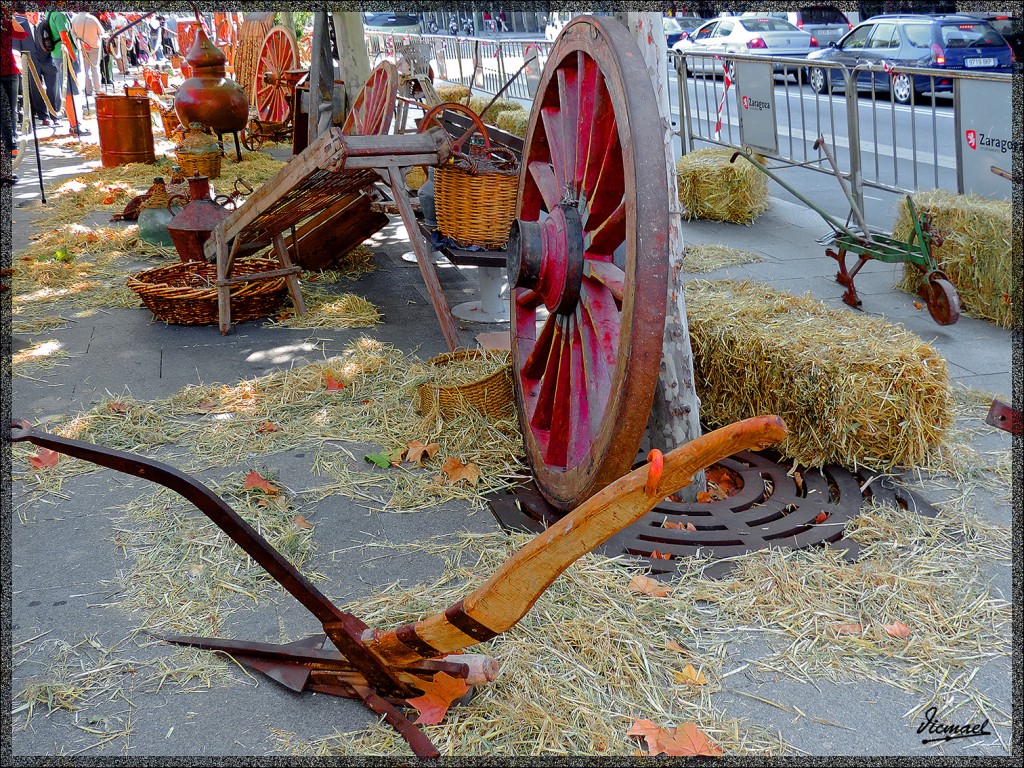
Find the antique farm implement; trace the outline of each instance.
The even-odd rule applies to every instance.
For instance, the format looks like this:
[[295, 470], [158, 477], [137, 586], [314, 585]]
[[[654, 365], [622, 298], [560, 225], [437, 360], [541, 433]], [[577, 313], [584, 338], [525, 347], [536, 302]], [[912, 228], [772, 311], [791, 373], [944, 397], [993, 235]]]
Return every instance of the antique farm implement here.
[[26, 422], [11, 422], [9, 440], [23, 441], [163, 485], [188, 499], [320, 621], [324, 632], [286, 645], [185, 636], [161, 637], [168, 642], [227, 653], [239, 662], [298, 692], [307, 691], [360, 700], [398, 731], [419, 757], [439, 757], [439, 752], [417, 726], [397, 709], [414, 706], [417, 697], [454, 687], [460, 701], [468, 699], [473, 687], [495, 680], [498, 664], [489, 656], [458, 653], [511, 629], [552, 583], [572, 562], [645, 514], [674, 489], [684, 486], [695, 472], [738, 451], [774, 445], [786, 435], [785, 425], [776, 417], [766, 416], [742, 421], [703, 436], [667, 454], [652, 452], [649, 464], [621, 477], [528, 543], [467, 596], [437, 615], [390, 630], [370, 628], [355, 615], [341, 611], [255, 530], [210, 489], [177, 469], [153, 460], [33, 430]]
[[[826, 255], [836, 260], [840, 268], [835, 280], [847, 288], [843, 296], [843, 302], [857, 309], [862, 303], [855, 288], [854, 279], [863, 266], [871, 260], [893, 263], [909, 263], [918, 269], [921, 274], [918, 290], [934, 320], [941, 325], [951, 325], [960, 318], [960, 305], [958, 293], [931, 253], [932, 248], [942, 244], [942, 236], [931, 231], [929, 215], [918, 213], [911, 196], [907, 194], [906, 201], [914, 229], [906, 242], [869, 230], [863, 214], [849, 190], [823, 138], [819, 137], [813, 147], [824, 152], [859, 224], [860, 231], [855, 230], [827, 213], [754, 158], [749, 152], [739, 151], [733, 154], [732, 161], [742, 156], [821, 216], [834, 231], [820, 242], [826, 246]], [[848, 270], [846, 263], [847, 252], [859, 256], [856, 264]]]

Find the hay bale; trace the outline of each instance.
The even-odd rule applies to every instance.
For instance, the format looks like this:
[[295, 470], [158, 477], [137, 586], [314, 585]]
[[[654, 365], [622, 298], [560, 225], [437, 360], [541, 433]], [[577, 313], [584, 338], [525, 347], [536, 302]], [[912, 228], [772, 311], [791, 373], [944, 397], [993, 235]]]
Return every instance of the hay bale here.
[[850, 467], [865, 466], [874, 469], [921, 466], [930, 450], [939, 444], [953, 421], [953, 406], [945, 360], [917, 336], [882, 319], [830, 308], [808, 296], [798, 297], [752, 282], [697, 280], [686, 285], [686, 304], [702, 418], [715, 427], [760, 414], [778, 414], [788, 424], [790, 435], [777, 447], [783, 454], [811, 467], [831, 462]]
[[468, 87], [461, 85], [441, 85], [434, 88], [441, 102], [463, 102], [469, 94]]
[[485, 112], [483, 111], [487, 106], [491, 100], [491, 96], [484, 95], [482, 96], [474, 96], [470, 101], [469, 107], [479, 115], [487, 124], [496, 124], [495, 121], [500, 113], [506, 111], [513, 111], [517, 110], [524, 111], [524, 108], [517, 102], [510, 99], [502, 98], [498, 98]]
[[[932, 249], [932, 254], [958, 291], [963, 312], [1007, 328], [1012, 326], [1014, 311], [1011, 295], [1013, 282], [1011, 235], [1012, 206], [1010, 201], [993, 200], [974, 195], [961, 195], [945, 190], [935, 189], [914, 194], [913, 199], [919, 213], [931, 215], [932, 231], [944, 237], [943, 245]], [[900, 204], [893, 234], [895, 238], [907, 240], [914, 228], [904, 197]], [[895, 287], [908, 293], [917, 294], [921, 271], [909, 264], [904, 267], [903, 279]]]
[[496, 120], [495, 125], [502, 130], [514, 135], [525, 138], [527, 128], [529, 123], [530, 113], [521, 108], [516, 110], [506, 110], [499, 113]]
[[[681, 157], [677, 163], [678, 197], [684, 208], [683, 216], [689, 220], [702, 219], [750, 224], [768, 208], [768, 177], [747, 161], [740, 159], [735, 163], [729, 162], [734, 150], [710, 147], [696, 150]], [[760, 162], [762, 157], [755, 156]]]

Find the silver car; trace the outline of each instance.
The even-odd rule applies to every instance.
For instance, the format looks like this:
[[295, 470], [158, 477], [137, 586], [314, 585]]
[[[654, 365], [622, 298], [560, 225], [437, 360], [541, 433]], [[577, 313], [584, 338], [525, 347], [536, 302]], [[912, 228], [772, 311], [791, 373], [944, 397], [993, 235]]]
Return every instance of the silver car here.
[[723, 73], [722, 62], [713, 57], [736, 53], [801, 58], [819, 47], [818, 42], [811, 34], [803, 31], [786, 21], [764, 15], [747, 17], [726, 17], [713, 20], [701, 26], [686, 39], [682, 39], [673, 46], [673, 50], [686, 53], [686, 68], [688, 74], [698, 72]]
[[836, 42], [852, 29], [852, 25], [842, 11], [830, 5], [807, 5], [799, 7], [796, 11], [782, 12], [770, 12], [761, 14], [749, 12], [740, 15], [744, 17], [763, 16], [783, 19], [794, 25], [799, 29], [808, 32], [816, 38], [823, 49], [830, 42]]

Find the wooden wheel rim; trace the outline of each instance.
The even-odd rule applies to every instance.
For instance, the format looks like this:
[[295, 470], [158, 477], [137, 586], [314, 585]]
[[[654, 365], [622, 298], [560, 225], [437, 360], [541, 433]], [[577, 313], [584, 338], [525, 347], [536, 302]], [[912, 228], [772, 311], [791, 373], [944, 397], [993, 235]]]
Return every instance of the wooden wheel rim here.
[[[514, 383], [527, 456], [540, 492], [557, 508], [570, 509], [629, 471], [644, 434], [659, 374], [666, 303], [668, 252], [668, 192], [662, 129], [653, 87], [637, 46], [624, 26], [614, 20], [583, 17], [567, 25], [553, 47], [541, 78], [526, 135], [516, 214], [508, 246]], [[570, 163], [568, 147], [577, 146]]]
[[395, 65], [388, 61], [383, 61], [374, 68], [366, 82], [357, 95], [343, 125], [342, 130], [345, 135], [375, 135], [386, 134], [390, 128], [397, 98], [398, 77]]
[[291, 110], [291, 89], [285, 77], [285, 72], [298, 68], [298, 46], [293, 31], [283, 26], [275, 26], [267, 34], [262, 44], [255, 71], [255, 100], [260, 120], [282, 122], [287, 120]]

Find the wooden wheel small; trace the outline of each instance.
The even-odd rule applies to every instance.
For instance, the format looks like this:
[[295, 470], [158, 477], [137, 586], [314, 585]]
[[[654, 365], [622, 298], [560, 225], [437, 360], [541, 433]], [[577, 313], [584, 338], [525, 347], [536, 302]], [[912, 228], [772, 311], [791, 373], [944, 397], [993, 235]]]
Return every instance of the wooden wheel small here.
[[661, 361], [667, 293], [669, 204], [662, 129], [652, 82], [638, 48], [623, 25], [606, 17], [581, 17], [566, 26], [553, 47], [541, 77], [525, 140], [516, 214], [508, 244], [514, 382], [526, 452], [538, 488], [554, 507], [571, 509], [631, 469], [649, 417]]
[[342, 127], [344, 135], [378, 135], [388, 133], [393, 117], [397, 98], [398, 82], [397, 71], [394, 64], [385, 60], [373, 69], [368, 79], [357, 95]]
[[243, 132], [241, 141], [243, 146], [250, 151], [258, 151], [263, 147], [264, 139], [262, 125], [259, 119], [254, 117], [250, 119]]
[[[491, 146], [490, 141], [486, 127], [479, 115], [467, 106], [456, 102], [445, 102], [435, 106], [426, 113], [420, 124], [419, 132], [424, 132], [434, 123], [440, 126], [449, 132], [449, 143], [454, 155], [461, 155], [475, 130], [481, 135], [485, 148], [489, 150]], [[474, 127], [465, 132], [457, 131], [458, 135], [451, 133], [448, 128], [438, 117], [447, 111], [459, 112], [470, 118]]]
[[260, 120], [283, 122], [287, 120], [291, 111], [291, 85], [287, 76], [288, 71], [297, 69], [299, 64], [298, 45], [293, 32], [285, 26], [275, 26], [268, 33], [264, 39], [257, 62], [255, 73], [255, 101]]

